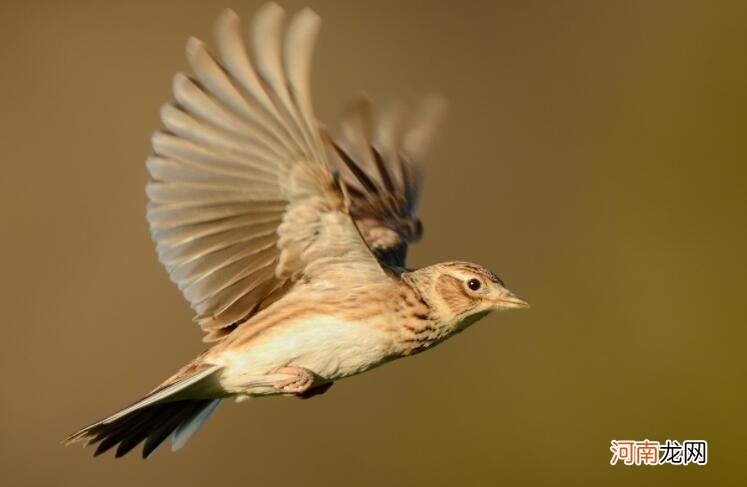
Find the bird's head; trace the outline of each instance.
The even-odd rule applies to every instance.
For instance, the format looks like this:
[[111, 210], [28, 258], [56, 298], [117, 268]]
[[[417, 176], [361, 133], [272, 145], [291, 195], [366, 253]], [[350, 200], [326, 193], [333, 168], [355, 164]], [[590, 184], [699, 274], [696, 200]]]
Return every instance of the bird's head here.
[[518, 297], [506, 288], [502, 280], [492, 272], [479, 265], [463, 262], [448, 262], [430, 266], [407, 273], [403, 277], [427, 301], [431, 311], [440, 322], [462, 329], [483, 317], [490, 311], [529, 307], [528, 303]]

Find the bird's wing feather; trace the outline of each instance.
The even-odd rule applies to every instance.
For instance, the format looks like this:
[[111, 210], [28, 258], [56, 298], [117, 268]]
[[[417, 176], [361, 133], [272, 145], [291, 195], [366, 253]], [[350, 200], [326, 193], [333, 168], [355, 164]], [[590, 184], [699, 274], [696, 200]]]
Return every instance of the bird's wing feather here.
[[152, 139], [153, 153], [146, 163], [152, 179], [147, 186], [149, 201], [147, 215], [161, 262], [197, 314], [196, 321], [209, 333], [207, 339], [219, 338], [290, 288], [295, 280], [321, 278], [344, 267], [359, 275], [384, 273], [357, 230], [340, 187], [329, 168], [322, 139], [314, 117], [309, 91], [309, 73], [313, 46], [319, 26], [319, 17], [307, 8], [294, 16], [282, 41], [283, 9], [272, 3], [264, 6], [253, 18], [250, 59], [240, 35], [238, 17], [229, 9], [220, 16], [217, 27], [218, 57], [214, 57], [199, 40], [189, 39], [186, 55], [195, 77], [176, 75], [173, 88], [176, 102], [163, 107], [161, 117], [166, 130], [155, 134]]
[[445, 103], [441, 97], [432, 96], [424, 99], [416, 111], [407, 114], [401, 105], [393, 105], [375, 124], [372, 120], [370, 102], [363, 96], [350, 105], [343, 118], [341, 134], [336, 140], [328, 139], [332, 163], [340, 173], [351, 202], [350, 211], [367, 243], [381, 261], [390, 266], [404, 267], [408, 243], [417, 241], [422, 233], [422, 226], [418, 217], [418, 202], [422, 187], [422, 180], [420, 168], [443, 114]]

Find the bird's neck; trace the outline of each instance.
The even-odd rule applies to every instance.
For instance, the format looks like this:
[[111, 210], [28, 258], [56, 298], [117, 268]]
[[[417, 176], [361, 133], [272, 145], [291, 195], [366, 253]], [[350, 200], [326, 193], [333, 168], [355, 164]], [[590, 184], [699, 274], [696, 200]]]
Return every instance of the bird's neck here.
[[404, 273], [391, 304], [396, 315], [395, 321], [398, 325], [398, 338], [397, 342], [402, 355], [411, 355], [428, 349], [447, 338], [450, 334], [448, 326], [444, 327], [439, 318], [439, 314], [435, 305], [428, 300], [422, 286], [427, 283], [412, 273]]

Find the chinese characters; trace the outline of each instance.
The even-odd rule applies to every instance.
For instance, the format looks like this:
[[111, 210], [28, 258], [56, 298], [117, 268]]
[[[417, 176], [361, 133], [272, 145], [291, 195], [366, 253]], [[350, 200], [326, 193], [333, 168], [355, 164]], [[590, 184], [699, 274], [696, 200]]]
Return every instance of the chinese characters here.
[[610, 448], [612, 455], [610, 464], [615, 465], [619, 462], [625, 465], [662, 465], [666, 464], [677, 465], [707, 465], [707, 440], [687, 440], [682, 443], [676, 440], [667, 440], [663, 443], [646, 439], [642, 441], [634, 440], [612, 440]]

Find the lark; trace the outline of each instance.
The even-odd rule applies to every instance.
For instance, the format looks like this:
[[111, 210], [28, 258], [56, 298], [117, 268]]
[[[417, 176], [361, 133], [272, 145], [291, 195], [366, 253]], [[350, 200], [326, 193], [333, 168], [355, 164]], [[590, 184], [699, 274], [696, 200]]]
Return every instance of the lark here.
[[149, 171], [147, 216], [159, 259], [190, 304], [211, 347], [138, 402], [69, 436], [65, 443], [81, 440], [96, 445], [95, 456], [116, 447], [115, 456], [120, 457], [142, 443], [144, 459], [170, 438], [173, 451], [182, 447], [225, 399], [280, 395], [308, 398], [326, 392], [334, 382], [429, 349], [461, 331], [493, 310], [527, 307], [495, 274], [480, 266], [464, 262], [447, 262], [413, 270], [404, 265], [408, 246], [420, 238], [422, 229], [417, 210], [422, 178], [420, 168], [444, 107], [440, 98], [426, 97], [414, 111], [395, 105], [374, 120], [366, 98], [351, 103], [344, 115], [339, 135], [335, 137], [315, 118], [310, 93], [311, 58], [321, 19], [309, 9], [301, 10], [285, 26], [283, 9], [272, 3], [264, 5], [253, 18], [248, 48], [241, 37], [238, 15], [228, 9], [218, 18], [215, 55], [199, 40], [190, 38], [185, 49], [193, 75], [177, 74], [173, 81], [174, 100], [160, 109], [164, 129], [152, 136], [152, 153], [146, 162]]

